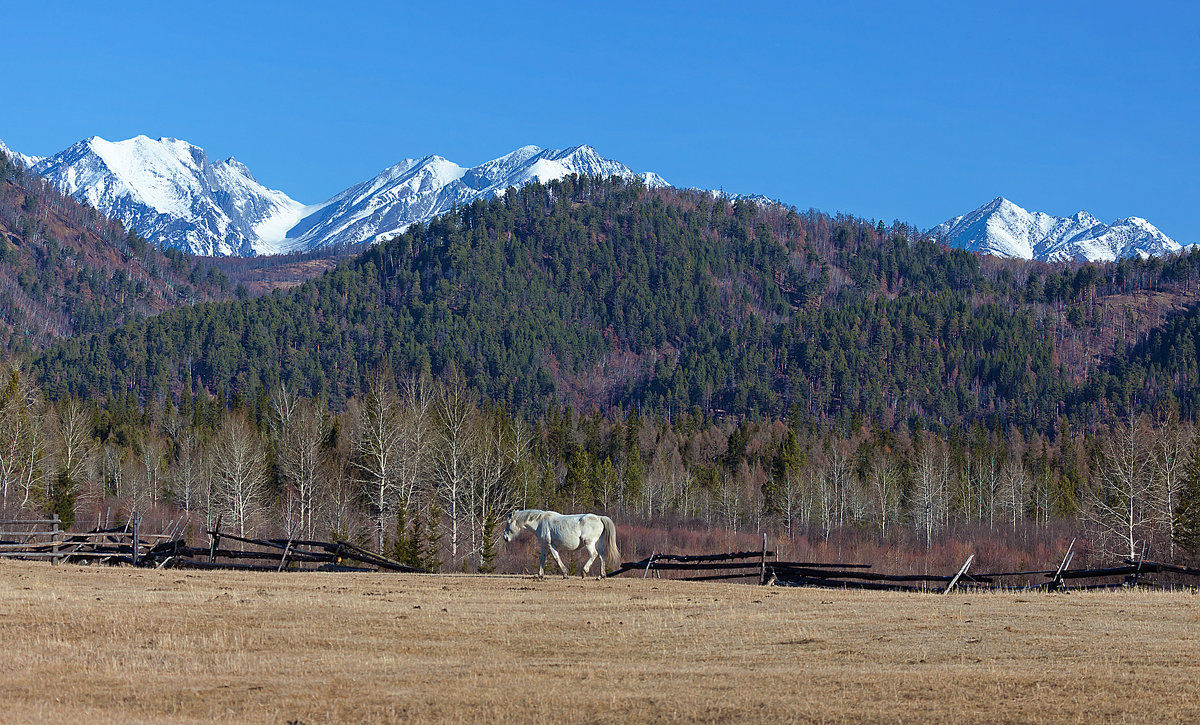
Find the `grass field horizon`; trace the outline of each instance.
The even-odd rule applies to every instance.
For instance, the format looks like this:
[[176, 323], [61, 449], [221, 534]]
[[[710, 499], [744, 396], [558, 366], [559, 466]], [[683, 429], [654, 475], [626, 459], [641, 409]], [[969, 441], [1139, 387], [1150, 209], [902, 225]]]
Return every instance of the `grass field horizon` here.
[[385, 722], [389, 721], [646, 722], [930, 722], [1199, 721], [1200, 717], [1200, 598], [1194, 590], [1049, 593], [968, 593], [940, 595], [783, 588], [632, 578], [592, 580], [506, 576], [160, 571], [0, 561], [0, 630], [7, 664], [0, 682], [0, 712], [5, 723], [82, 719], [92, 722]]

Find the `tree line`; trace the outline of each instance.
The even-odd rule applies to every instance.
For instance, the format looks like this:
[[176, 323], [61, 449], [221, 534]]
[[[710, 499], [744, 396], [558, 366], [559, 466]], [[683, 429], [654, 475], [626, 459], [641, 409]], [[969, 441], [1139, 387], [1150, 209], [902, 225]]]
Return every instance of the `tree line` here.
[[338, 411], [281, 385], [258, 401], [233, 404], [205, 394], [176, 404], [166, 396], [143, 405], [134, 398], [47, 400], [27, 370], [12, 365], [0, 372], [0, 509], [7, 515], [55, 511], [67, 522], [103, 511], [191, 521], [194, 536], [221, 523], [241, 535], [275, 534], [300, 538], [346, 538], [422, 568], [487, 571], [495, 567], [497, 525], [511, 509], [604, 510], [624, 521], [684, 522], [687, 527], [727, 531], [774, 531], [782, 541], [849, 539], [928, 551], [942, 541], [981, 536], [1031, 538], [1065, 528], [1087, 538], [1087, 551], [1099, 561], [1144, 554], [1183, 561], [1200, 553], [1200, 449], [1195, 428], [1174, 415], [1158, 420], [1136, 416], [1116, 420], [1097, 434], [1062, 429], [1054, 436], [975, 425], [949, 433], [865, 426], [843, 431], [807, 417], [797, 408], [785, 419], [644, 416], [633, 411], [583, 413], [553, 404], [532, 423], [477, 395], [454, 369], [442, 380], [381, 368], [369, 373], [367, 388]]

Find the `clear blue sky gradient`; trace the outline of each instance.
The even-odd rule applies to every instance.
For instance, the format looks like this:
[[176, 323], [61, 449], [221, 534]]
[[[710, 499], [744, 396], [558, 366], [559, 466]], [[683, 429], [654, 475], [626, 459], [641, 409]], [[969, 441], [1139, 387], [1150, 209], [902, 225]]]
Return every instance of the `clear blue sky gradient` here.
[[1180, 242], [1200, 242], [1200, 4], [1184, 2], [820, 3], [259, 3], [234, 3], [12, 3], [3, 10], [1, 137], [14, 150], [45, 156], [93, 134], [115, 141], [137, 135], [183, 137], [216, 157], [237, 156], [263, 183], [315, 204], [403, 158], [435, 153], [469, 166], [529, 144], [556, 148], [585, 143], [639, 171], [655, 170], [676, 185], [765, 194], [797, 206], [930, 227], [1001, 194], [1032, 210], [1064, 215], [1086, 208], [1104, 221], [1131, 215], [1146, 217]]

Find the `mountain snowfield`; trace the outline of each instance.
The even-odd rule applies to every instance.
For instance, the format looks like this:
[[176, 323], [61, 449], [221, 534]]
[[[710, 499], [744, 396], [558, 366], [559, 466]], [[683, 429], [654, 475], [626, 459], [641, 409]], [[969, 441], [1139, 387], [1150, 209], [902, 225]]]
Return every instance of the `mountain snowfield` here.
[[509, 154], [473, 167], [462, 167], [440, 156], [428, 156], [418, 160], [406, 159], [386, 169], [372, 179], [345, 190], [323, 204], [289, 231], [285, 243], [290, 249], [312, 249], [337, 244], [352, 244], [395, 236], [415, 222], [424, 221], [478, 198], [503, 194], [510, 187], [559, 179], [571, 174], [641, 178], [650, 188], [670, 186], [655, 173], [635, 174], [623, 164], [601, 157], [592, 147], [584, 145], [563, 150], [544, 150], [534, 146], [525, 146]]
[[152, 139], [141, 135], [125, 141], [111, 142], [92, 136], [30, 167], [65, 193], [87, 203], [138, 232], [158, 246], [175, 247], [197, 254], [220, 256], [247, 256], [280, 244], [288, 230], [305, 215], [307, 207], [282, 192], [259, 185], [246, 166], [233, 158], [212, 162], [204, 150], [185, 141], [169, 138]]
[[1056, 262], [1065, 261], [1112, 261], [1132, 256], [1162, 255], [1180, 251], [1182, 246], [1164, 234], [1151, 223], [1139, 217], [1128, 217], [1106, 225], [1084, 210], [1070, 217], [1058, 217], [1039, 212], [1030, 212], [1001, 196], [967, 214], [951, 219], [932, 229], [931, 234], [944, 240], [951, 246], [990, 255]]
[[532, 145], [474, 167], [463, 167], [436, 155], [400, 161], [366, 182], [350, 187], [321, 204], [306, 205], [258, 183], [245, 165], [233, 158], [212, 162], [203, 149], [179, 139], [138, 137], [114, 143], [94, 136], [48, 158], [26, 157], [0, 147], [68, 194], [123, 222], [157, 245], [179, 248], [194, 254], [220, 256], [248, 256], [361, 244], [398, 234], [412, 224], [428, 220], [459, 205], [535, 181], [546, 182], [572, 174], [641, 178], [650, 188], [670, 185], [655, 173], [636, 174], [623, 164], [602, 157], [587, 145], [561, 150], [544, 150]]

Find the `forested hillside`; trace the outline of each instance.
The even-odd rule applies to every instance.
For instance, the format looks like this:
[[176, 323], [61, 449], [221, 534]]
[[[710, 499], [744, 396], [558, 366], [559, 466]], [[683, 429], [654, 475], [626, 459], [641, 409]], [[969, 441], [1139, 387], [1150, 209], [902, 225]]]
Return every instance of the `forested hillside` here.
[[796, 411], [812, 420], [946, 429], [974, 422], [1054, 433], [1062, 419], [1092, 426], [1134, 402], [1142, 411], [1181, 399], [1192, 416], [1186, 360], [1169, 361], [1170, 371], [1147, 378], [1139, 365], [1120, 362], [1166, 315], [1191, 301], [1200, 255], [1075, 267], [995, 260], [939, 246], [899, 225], [749, 203], [730, 203], [700, 192], [645, 188], [638, 183], [575, 177], [546, 186], [534, 185], [467, 206], [375, 247], [288, 294], [279, 292], [254, 300], [190, 306], [58, 345], [38, 360], [50, 395], [138, 391], [142, 399], [168, 394], [176, 400], [204, 391], [227, 399], [261, 400], [282, 382], [305, 395], [324, 396], [336, 410], [363, 388], [366, 373], [379, 366], [441, 376], [453, 363], [473, 389], [511, 409], [536, 417], [551, 400], [589, 410], [636, 408], [648, 413], [781, 417]]
[[36, 360], [36, 374], [5, 368], [0, 413], [0, 508], [56, 510], [66, 518], [116, 509], [211, 527], [220, 516], [243, 530], [346, 536], [418, 565], [487, 570], [495, 565], [495, 521], [508, 509], [525, 506], [613, 511], [623, 517], [626, 552], [703, 547], [680, 537], [769, 530], [801, 556], [851, 557], [916, 568], [956, 563], [966, 540], [993, 566], [1012, 568], [1056, 557], [1070, 537], [1086, 534], [1082, 557], [1129, 556], [1148, 541], [1155, 555], [1175, 558], [1200, 552], [1200, 451], [1194, 444], [1197, 314], [1193, 304], [1200, 254], [1077, 266], [998, 260], [940, 247], [897, 223], [888, 225], [610, 180], [573, 178], [474, 203], [346, 261], [317, 279], [255, 299], [189, 305], [54, 345]]
[[0, 152], [0, 348], [10, 356], [32, 353], [60, 339], [105, 330], [139, 317], [163, 311], [173, 306], [229, 296], [229, 280], [218, 271], [210, 272], [176, 250], [162, 253], [95, 210], [65, 196]]

